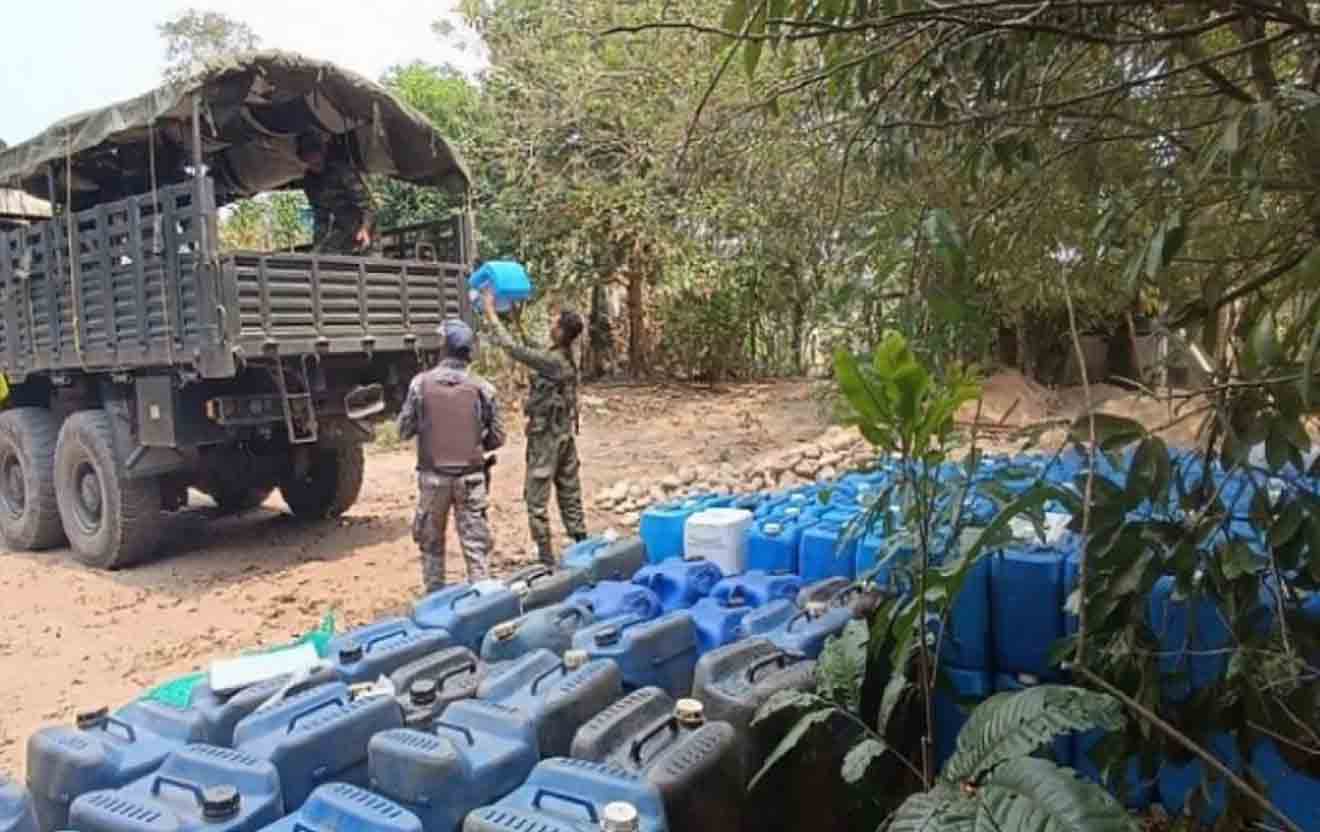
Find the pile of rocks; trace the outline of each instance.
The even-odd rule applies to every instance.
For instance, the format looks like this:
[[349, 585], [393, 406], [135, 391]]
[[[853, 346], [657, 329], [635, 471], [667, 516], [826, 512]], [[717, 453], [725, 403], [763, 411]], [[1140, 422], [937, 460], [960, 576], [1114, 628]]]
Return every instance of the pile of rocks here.
[[625, 527], [638, 526], [641, 512], [653, 504], [698, 493], [745, 493], [779, 490], [810, 482], [827, 482], [873, 459], [871, 447], [851, 428], [834, 427], [815, 441], [763, 454], [739, 466], [726, 463], [712, 466], [694, 465], [680, 467], [671, 474], [653, 482], [621, 481], [599, 493], [594, 501], [596, 508], [618, 514], [618, 522]]

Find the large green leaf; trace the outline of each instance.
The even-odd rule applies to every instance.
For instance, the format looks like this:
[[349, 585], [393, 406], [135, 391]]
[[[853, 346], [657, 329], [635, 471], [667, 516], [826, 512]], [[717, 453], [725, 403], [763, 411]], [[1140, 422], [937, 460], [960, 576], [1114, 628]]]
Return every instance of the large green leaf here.
[[806, 735], [814, 728], [823, 724], [834, 715], [834, 708], [823, 708], [808, 713], [801, 717], [787, 733], [767, 758], [764, 764], [748, 784], [749, 792], [767, 774], [786, 757], [794, 751]]
[[837, 703], [853, 712], [860, 706], [861, 689], [867, 665], [869, 633], [865, 622], [850, 621], [842, 632], [828, 641], [817, 662], [817, 691], [823, 697]]
[[997, 767], [975, 791], [975, 832], [1078, 832], [1135, 832], [1141, 827], [1110, 794], [1097, 785], [1080, 780], [1072, 771], [1038, 758], [1026, 757], [1007, 761]]
[[1006, 761], [1028, 756], [1061, 735], [1097, 729], [1117, 731], [1123, 727], [1122, 709], [1116, 700], [1106, 695], [1070, 686], [1042, 685], [1019, 692], [997, 694], [974, 709], [968, 721], [959, 733], [955, 752], [945, 766], [941, 776], [946, 782], [957, 783], [977, 780]]
[[966, 798], [954, 787], [941, 783], [928, 792], [920, 792], [909, 797], [890, 818], [888, 832], [970, 832], [975, 827], [976, 805]]
[[883, 421], [886, 408], [878, 399], [873, 389], [863, 376], [863, 372], [855, 356], [842, 347], [835, 352], [835, 371], [837, 379], [846, 399], [859, 416], [864, 427], [876, 424]]
[[885, 743], [877, 739], [867, 737], [852, 747], [845, 757], [841, 771], [843, 779], [850, 784], [855, 784], [861, 781], [866, 775], [871, 765], [889, 750]]

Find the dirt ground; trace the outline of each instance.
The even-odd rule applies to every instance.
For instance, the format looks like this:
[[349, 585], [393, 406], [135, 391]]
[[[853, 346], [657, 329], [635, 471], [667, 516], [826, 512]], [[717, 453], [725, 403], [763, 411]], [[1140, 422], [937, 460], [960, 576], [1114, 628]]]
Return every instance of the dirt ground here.
[[[77, 711], [125, 703], [145, 688], [203, 665], [211, 657], [235, 654], [253, 646], [283, 642], [314, 627], [327, 610], [335, 609], [340, 629], [405, 609], [419, 593], [420, 569], [409, 531], [414, 498], [413, 459], [408, 448], [370, 450], [366, 482], [359, 503], [339, 522], [308, 526], [293, 522], [276, 495], [259, 511], [237, 517], [218, 517], [204, 496], [194, 495], [194, 507], [170, 518], [168, 539], [159, 559], [125, 572], [111, 573], [85, 569], [66, 552], [0, 554], [0, 769], [21, 778], [26, 737], [44, 723], [70, 720]], [[823, 412], [804, 381], [704, 388], [596, 386], [585, 389], [580, 449], [591, 529], [601, 531], [610, 518], [591, 509], [592, 494], [624, 478], [662, 477], [681, 465], [742, 460], [771, 448], [816, 438], [825, 425]], [[531, 558], [521, 495], [524, 450], [518, 422], [495, 470], [491, 517], [497, 540], [495, 572], [502, 575]], [[462, 563], [451, 531], [448, 567], [451, 581], [463, 580]]]

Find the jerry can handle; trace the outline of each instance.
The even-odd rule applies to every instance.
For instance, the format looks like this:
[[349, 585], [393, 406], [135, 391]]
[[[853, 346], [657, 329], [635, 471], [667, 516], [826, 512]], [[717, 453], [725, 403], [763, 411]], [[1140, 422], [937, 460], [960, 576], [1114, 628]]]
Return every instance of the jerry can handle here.
[[642, 765], [642, 753], [646, 745], [658, 735], [668, 729], [675, 737], [680, 733], [678, 720], [673, 716], [669, 716], [657, 724], [631, 743], [630, 756], [637, 765]]
[[456, 608], [460, 601], [472, 596], [479, 596], [480, 592], [475, 588], [470, 588], [454, 597], [450, 604], [450, 610], [456, 609]]
[[787, 665], [788, 655], [782, 651], [777, 651], [772, 654], [759, 659], [748, 667], [745, 673], [747, 682], [750, 684], [755, 684], [757, 673], [772, 665], [776, 665], [781, 668]]
[[785, 625], [785, 632], [792, 632], [797, 622], [802, 619], [806, 619], [810, 617], [808, 610], [801, 610], [789, 619], [789, 620]]
[[542, 801], [546, 798], [555, 799], [575, 806], [586, 811], [590, 824], [598, 824], [599, 820], [596, 808], [590, 801], [552, 789], [541, 787], [536, 792], [531, 802], [534, 810], [542, 811]]
[[436, 679], [439, 687], [443, 688], [445, 683], [451, 679], [462, 674], [475, 673], [477, 669], [477, 662], [470, 660], [464, 662], [463, 665], [449, 670], [439, 675]]
[[559, 611], [555, 617], [556, 623], [562, 622], [571, 617], [582, 621], [586, 615], [586, 611], [581, 607], [575, 604], [570, 604]]
[[533, 681], [530, 687], [530, 693], [536, 696], [538, 688], [542, 682], [553, 674], [563, 671], [567, 676], [567, 667], [562, 661], [538, 675]]
[[128, 743], [136, 743], [137, 741], [135, 728], [128, 723], [111, 715], [106, 715], [103, 720], [103, 725], [107, 732], [109, 728], [114, 727], [122, 730], [126, 736]]
[[328, 700], [308, 707], [298, 712], [291, 717], [286, 728], [286, 733], [292, 733], [297, 726], [299, 721], [316, 713], [327, 707], [337, 705], [341, 708], [347, 707], [342, 697], [336, 696], [334, 699]]
[[189, 782], [173, 777], [165, 775], [158, 775], [153, 780], [151, 791], [153, 797], [160, 796], [161, 786], [168, 786], [190, 793], [195, 799], [198, 805], [203, 804], [204, 800], [202, 788], [198, 784]]
[[475, 741], [473, 735], [470, 729], [464, 726], [438, 719], [432, 723], [433, 729], [447, 729], [463, 736], [469, 746], [475, 746]]
[[364, 648], [364, 652], [369, 651], [371, 647], [383, 642], [402, 636], [407, 636], [408, 632], [406, 628], [402, 627], [398, 627], [376, 635], [368, 639], [364, 642], [358, 642]]
[[293, 825], [292, 832], [318, 832], [320, 831], [304, 824], [300, 821], [295, 820]]
[[551, 576], [552, 572], [551, 568], [544, 566], [539, 566], [531, 568], [522, 579], [529, 585], [537, 581]]
[[841, 606], [847, 603], [854, 596], [862, 594], [863, 586], [859, 583], [854, 583], [840, 590], [831, 600], [832, 603]]

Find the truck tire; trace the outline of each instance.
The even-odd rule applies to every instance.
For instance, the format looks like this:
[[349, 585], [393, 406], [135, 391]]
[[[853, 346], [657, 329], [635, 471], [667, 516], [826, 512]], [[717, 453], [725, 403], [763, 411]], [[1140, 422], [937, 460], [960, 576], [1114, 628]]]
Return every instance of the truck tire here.
[[301, 519], [317, 520], [338, 517], [351, 508], [359, 496], [363, 482], [365, 462], [363, 446], [355, 444], [314, 448], [312, 461], [305, 476], [299, 479], [291, 478], [280, 484], [281, 494], [293, 515]]
[[102, 410], [89, 410], [71, 414], [61, 429], [55, 452], [55, 488], [64, 529], [76, 557], [88, 566], [112, 570], [131, 565], [153, 554], [161, 534], [161, 492], [159, 479], [130, 480], [125, 477], [116, 457], [110, 419]]
[[0, 412], [0, 532], [9, 546], [16, 550], [31, 551], [57, 547], [66, 543], [55, 488], [54, 459], [60, 425], [54, 414], [43, 408], [23, 407]]

